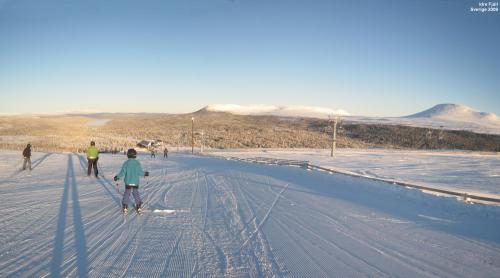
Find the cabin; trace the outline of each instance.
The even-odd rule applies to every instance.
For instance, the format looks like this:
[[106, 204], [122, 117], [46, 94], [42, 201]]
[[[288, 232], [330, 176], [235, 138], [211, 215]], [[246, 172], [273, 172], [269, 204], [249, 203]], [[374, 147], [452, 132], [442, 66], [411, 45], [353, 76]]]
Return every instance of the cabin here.
[[137, 147], [149, 149], [152, 148], [162, 146], [163, 144], [162, 140], [154, 139], [156, 140], [141, 140], [141, 141], [137, 143]]

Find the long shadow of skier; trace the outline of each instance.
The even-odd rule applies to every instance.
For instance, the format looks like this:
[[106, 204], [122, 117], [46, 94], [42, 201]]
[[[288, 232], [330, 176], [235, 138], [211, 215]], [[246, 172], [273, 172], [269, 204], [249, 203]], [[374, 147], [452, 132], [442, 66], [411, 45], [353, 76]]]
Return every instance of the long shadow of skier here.
[[48, 153], [46, 154], [32, 162], [32, 170], [36, 168], [37, 167], [50, 156], [52, 155], [52, 153]]
[[88, 277], [88, 266], [86, 241], [80, 208], [76, 181], [74, 173], [72, 155], [68, 154], [68, 168], [67, 170], [63, 194], [59, 211], [59, 215], [56, 234], [54, 244], [53, 254], [51, 266], [51, 277], [61, 277], [61, 265], [64, 255], [64, 233], [66, 225], [66, 220], [68, 204], [68, 198], [70, 187], [71, 189], [72, 204], [73, 210], [73, 221], [75, 237], [75, 245], [77, 261], [78, 277]]
[[[37, 159], [32, 162], [32, 170], [34, 169], [45, 160], [50, 156], [53, 154], [51, 153], [46, 153], [41, 157]], [[0, 183], [2, 183], [8, 180], [9, 180], [22, 172], [23, 172], [22, 168], [19, 168], [14, 171], [14, 172], [7, 177], [1, 182]], [[23, 161], [22, 159], [19, 166], [20, 167], [22, 167]], [[17, 166], [15, 167], [17, 168]]]
[[[111, 181], [104, 177], [104, 176], [100, 167], [99, 166], [100, 174], [101, 178], [96, 179], [103, 187], [106, 190], [108, 195], [115, 201], [120, 208], [121, 208], [121, 200], [118, 196], [118, 194], [121, 195], [121, 194], [116, 187]], [[85, 175], [87, 170], [86, 165], [87, 167], [86, 162], [87, 162], [83, 156], [79, 155], [76, 156], [78, 157], [80, 164], [81, 168], [85, 171]], [[115, 193], [110, 190], [108, 186], [115, 188]]]

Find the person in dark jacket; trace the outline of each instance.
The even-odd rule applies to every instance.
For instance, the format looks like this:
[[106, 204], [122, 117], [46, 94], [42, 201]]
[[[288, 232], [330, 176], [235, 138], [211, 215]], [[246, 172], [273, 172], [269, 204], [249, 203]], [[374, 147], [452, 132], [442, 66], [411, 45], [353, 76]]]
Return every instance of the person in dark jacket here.
[[24, 159], [23, 164], [23, 170], [26, 170], [26, 166], [28, 165], [30, 171], [32, 170], [31, 165], [31, 144], [27, 144], [26, 148], [24, 149], [22, 154], [23, 154]]
[[165, 147], [164, 152], [164, 158], [168, 158], [168, 151], [167, 147]]

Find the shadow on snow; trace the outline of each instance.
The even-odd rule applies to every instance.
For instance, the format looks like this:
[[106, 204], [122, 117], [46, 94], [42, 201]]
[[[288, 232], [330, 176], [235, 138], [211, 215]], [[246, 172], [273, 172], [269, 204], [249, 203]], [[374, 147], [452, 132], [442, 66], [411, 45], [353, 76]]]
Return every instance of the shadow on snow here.
[[66, 224], [68, 205], [69, 191], [71, 191], [75, 244], [77, 263], [78, 277], [88, 277], [88, 265], [86, 241], [78, 196], [77, 185], [74, 173], [72, 155], [68, 154], [67, 170], [63, 194], [59, 211], [56, 234], [54, 242], [54, 246], [51, 267], [51, 277], [61, 277], [61, 266], [64, 256], [64, 236]]
[[[375, 211], [410, 221], [431, 229], [463, 237], [500, 243], [500, 221], [498, 217], [500, 209], [493, 207], [479, 204], [473, 205], [468, 205], [452, 198], [440, 197], [424, 193], [414, 189], [408, 189], [400, 187], [395, 187], [388, 183], [373, 181], [356, 177], [313, 171], [306, 171], [300, 168], [272, 165], [265, 165], [226, 160], [218, 158], [203, 157], [187, 155], [179, 155], [174, 158], [181, 169], [190, 169], [194, 171], [204, 171], [208, 169], [217, 172], [235, 171], [270, 177], [294, 186], [287, 187], [287, 191], [320, 196], [332, 199], [332, 203], [337, 199], [364, 207], [371, 211]], [[423, 218], [422, 215], [428, 215], [439, 218], [451, 218], [452, 221], [441, 222]], [[275, 187], [282, 190], [282, 186], [267, 184], [254, 180], [247, 180], [253, 185]], [[486, 208], [486, 214], [481, 208]]]

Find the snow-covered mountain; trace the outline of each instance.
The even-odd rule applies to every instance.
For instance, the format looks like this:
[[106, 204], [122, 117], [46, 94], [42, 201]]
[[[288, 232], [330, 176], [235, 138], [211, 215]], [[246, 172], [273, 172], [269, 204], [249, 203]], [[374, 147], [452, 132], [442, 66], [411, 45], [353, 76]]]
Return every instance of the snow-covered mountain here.
[[346, 121], [359, 122], [371, 124], [388, 124], [412, 126], [452, 130], [466, 130], [478, 133], [500, 134], [500, 120], [496, 114], [484, 112], [479, 112], [469, 107], [458, 104], [439, 104], [431, 108], [418, 113], [402, 117], [347, 117]]
[[287, 117], [300, 117], [323, 118], [327, 118], [332, 115], [347, 116], [350, 114], [346, 111], [341, 109], [333, 109], [324, 107], [308, 106], [286, 106], [264, 105], [247, 105], [225, 104], [216, 104], [207, 106], [202, 110], [214, 112], [226, 112], [239, 115], [269, 115]]
[[326, 119], [333, 115], [338, 116], [342, 116], [346, 122], [376, 124], [387, 124], [444, 129], [453, 130], [467, 130], [479, 133], [500, 134], [500, 118], [493, 113], [479, 112], [469, 107], [459, 104], [439, 104], [431, 108], [415, 114], [401, 117], [378, 117], [352, 116], [344, 110], [340, 109], [337, 110], [329, 108], [312, 106], [288, 106], [266, 105], [247, 105], [225, 104], [214, 104], [203, 107], [202, 111], [219, 112], [225, 112], [240, 115], [267, 115], [285, 117], [305, 117]]
[[468, 122], [479, 123], [500, 124], [500, 119], [495, 114], [486, 112], [480, 112], [476, 111], [469, 107], [463, 105], [457, 104], [439, 104], [424, 111], [411, 115], [404, 117], [407, 118], [423, 118], [453, 121]]

